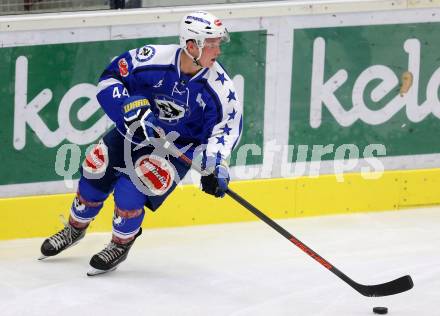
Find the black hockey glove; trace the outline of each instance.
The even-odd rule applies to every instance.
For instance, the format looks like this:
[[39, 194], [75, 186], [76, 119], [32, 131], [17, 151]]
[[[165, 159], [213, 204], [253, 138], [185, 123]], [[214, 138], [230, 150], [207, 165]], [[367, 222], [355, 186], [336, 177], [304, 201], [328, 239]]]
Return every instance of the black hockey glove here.
[[[206, 175], [202, 175], [201, 180], [202, 189], [205, 193], [213, 195], [216, 197], [224, 197], [227, 190], [230, 179], [228, 170], [227, 166], [221, 164], [217, 164], [214, 168], [213, 172]], [[210, 168], [205, 168], [208, 170]]]

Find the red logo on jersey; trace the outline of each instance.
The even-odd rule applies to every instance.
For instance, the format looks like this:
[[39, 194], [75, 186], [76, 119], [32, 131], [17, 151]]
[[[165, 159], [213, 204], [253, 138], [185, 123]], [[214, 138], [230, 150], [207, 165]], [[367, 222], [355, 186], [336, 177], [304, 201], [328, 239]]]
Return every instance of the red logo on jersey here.
[[214, 25], [219, 26], [223, 25], [222, 24], [221, 20], [217, 19], [215, 20], [214, 21]]
[[118, 61], [119, 70], [120, 74], [122, 77], [126, 77], [129, 73], [128, 66], [128, 64], [125, 58], [123, 58]]

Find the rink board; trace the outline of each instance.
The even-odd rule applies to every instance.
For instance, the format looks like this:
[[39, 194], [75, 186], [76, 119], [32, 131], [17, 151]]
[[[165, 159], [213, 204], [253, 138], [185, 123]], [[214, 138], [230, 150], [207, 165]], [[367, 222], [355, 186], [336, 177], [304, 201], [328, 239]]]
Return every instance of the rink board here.
[[[440, 61], [438, 57], [440, 0], [402, 1], [328, 1], [310, 4], [292, 1], [223, 5], [202, 7], [224, 19], [231, 31], [231, 44], [223, 49], [222, 62], [228, 69], [244, 105], [243, 136], [231, 159], [231, 186], [241, 195], [273, 218], [283, 218], [398, 209], [440, 203], [440, 141], [439, 137], [440, 103], [437, 92], [440, 85]], [[178, 20], [190, 7], [152, 9], [0, 17], [0, 115], [3, 164], [0, 168], [0, 239], [46, 236], [62, 227], [59, 215], [67, 217], [78, 177], [79, 165], [89, 147], [98, 141], [110, 125], [95, 101], [96, 81], [103, 67], [120, 52], [144, 44], [166, 44], [177, 41]], [[254, 216], [228, 198], [218, 200], [203, 194], [198, 187], [187, 183], [199, 183], [198, 179], [186, 179], [157, 213], [148, 213], [143, 225], [149, 228], [207, 224], [254, 220]], [[110, 231], [113, 203], [108, 201], [99, 217], [91, 226], [92, 231]], [[402, 94], [399, 89], [401, 76], [409, 70], [415, 80], [411, 88]], [[387, 172], [377, 180], [365, 180], [360, 173], [365, 168]], [[72, 148], [69, 159], [59, 154], [64, 145]], [[367, 150], [369, 145], [379, 146], [385, 150]]]
[[[440, 168], [406, 171], [387, 171], [379, 179], [371, 180], [364, 179], [360, 174], [344, 174], [344, 182], [338, 182], [334, 175], [326, 175], [315, 178], [307, 177], [292, 179], [262, 179], [250, 181], [236, 181], [231, 184], [231, 188], [268, 215], [275, 219], [371, 211], [396, 210], [423, 205], [440, 204], [440, 195], [438, 191], [440, 181]], [[145, 218], [143, 226], [149, 228], [171, 227], [222, 223], [257, 220], [253, 215], [228, 197], [217, 199], [205, 194], [192, 184], [178, 187], [170, 197], [156, 213], [148, 212]], [[66, 217], [74, 194], [51, 195], [0, 199], [0, 212], [2, 216], [0, 223], [0, 239], [10, 239], [46, 236], [63, 227], [59, 215]], [[109, 199], [97, 219], [91, 224], [90, 232], [111, 231], [113, 202]]]
[[[244, 107], [243, 132], [230, 161], [232, 180], [241, 180], [296, 177], [337, 173], [335, 160], [358, 159], [357, 164], [343, 166], [343, 173], [356, 173], [369, 164], [368, 159], [375, 156], [385, 171], [440, 168], [440, 123], [440, 101], [437, 96], [440, 79], [440, 61], [438, 55], [440, 25], [438, 1], [332, 1], [308, 5], [287, 1], [270, 3], [211, 6], [205, 7], [224, 19], [231, 31], [231, 43], [224, 47], [221, 61], [228, 71]], [[181, 15], [189, 9], [184, 7], [106, 12], [69, 13], [0, 18], [0, 91], [1, 97], [0, 116], [3, 163], [0, 167], [0, 198], [73, 193], [77, 187], [62, 185], [60, 181], [79, 178], [79, 167], [88, 149], [100, 140], [110, 124], [96, 101], [96, 81], [106, 64], [121, 52], [145, 44], [165, 44], [177, 42], [178, 24]], [[320, 168], [292, 175], [286, 174], [291, 165], [311, 164], [321, 160]], [[400, 95], [400, 76], [407, 71], [413, 74], [414, 82], [406, 94]], [[382, 146], [374, 150], [368, 146]]]

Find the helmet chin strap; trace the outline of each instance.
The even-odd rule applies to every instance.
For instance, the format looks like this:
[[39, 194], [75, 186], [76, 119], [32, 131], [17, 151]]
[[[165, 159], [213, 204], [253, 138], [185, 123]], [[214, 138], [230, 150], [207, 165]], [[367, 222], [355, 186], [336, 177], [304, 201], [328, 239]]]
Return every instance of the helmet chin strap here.
[[186, 46], [185, 48], [183, 48], [183, 49], [186, 55], [191, 59], [192, 59], [193, 63], [197, 66], [203, 68], [201, 64], [199, 63], [200, 57], [201, 59], [202, 51], [203, 47], [199, 47], [199, 53], [197, 58], [192, 56], [187, 50]]

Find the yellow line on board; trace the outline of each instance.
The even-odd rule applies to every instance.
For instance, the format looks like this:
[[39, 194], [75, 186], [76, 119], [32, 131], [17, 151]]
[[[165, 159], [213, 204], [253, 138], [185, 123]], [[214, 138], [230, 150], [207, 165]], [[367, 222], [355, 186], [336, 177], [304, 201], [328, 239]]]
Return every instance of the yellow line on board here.
[[[400, 209], [415, 206], [440, 204], [440, 169], [423, 169], [419, 170], [386, 171], [379, 179], [371, 180], [364, 179], [360, 174], [344, 174], [344, 182], [338, 182], [334, 175], [326, 175], [313, 178], [308, 177], [276, 179], [262, 179], [246, 181], [235, 181], [231, 183], [231, 188], [269, 216], [276, 219], [323, 215]], [[177, 186], [170, 197], [159, 210], [153, 213], [148, 211], [142, 227], [149, 228], [170, 227], [235, 222], [256, 220], [255, 216], [227, 197], [219, 199], [206, 195], [193, 185]], [[56, 195], [32, 196], [0, 199], [0, 240], [49, 236], [63, 227], [59, 217], [60, 213], [67, 219], [74, 194], [58, 194]], [[100, 214], [90, 226], [90, 231], [111, 231], [113, 211], [113, 200], [109, 198]]]

